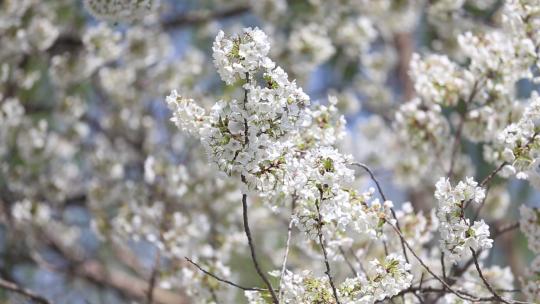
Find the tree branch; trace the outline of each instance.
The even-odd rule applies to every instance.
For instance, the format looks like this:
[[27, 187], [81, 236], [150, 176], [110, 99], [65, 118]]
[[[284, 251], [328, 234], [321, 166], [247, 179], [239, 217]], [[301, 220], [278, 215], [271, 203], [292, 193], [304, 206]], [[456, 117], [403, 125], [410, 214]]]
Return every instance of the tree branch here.
[[[324, 238], [322, 232], [323, 221], [322, 220], [322, 216], [320, 212], [319, 202], [315, 201], [317, 202], [315, 203], [318, 215], [318, 220], [317, 229], [320, 246], [323, 252], [326, 269], [325, 273], [327, 276], [333, 292], [333, 294], [337, 304], [341, 304], [340, 303], [336, 287], [335, 286], [331, 272], [330, 265], [328, 259], [326, 248], [324, 244]], [[322, 201], [323, 194], [321, 189], [319, 190], [320, 194], [320, 201]]]
[[[380, 184], [372, 171], [367, 165], [360, 163], [353, 163], [353, 165], [363, 168], [370, 176], [373, 182], [375, 183], [379, 193], [381, 197], [385, 202], [387, 199], [384, 193]], [[396, 221], [396, 225], [401, 234], [401, 228], [398, 219], [394, 210], [391, 207], [391, 212], [393, 217]], [[406, 262], [409, 263], [409, 259], [406, 251], [405, 244], [401, 240], [402, 251], [404, 255]]]
[[487, 281], [482, 272], [478, 262], [477, 255], [474, 249], [470, 248], [473, 258], [476, 269], [486, 288], [492, 293], [495, 298], [501, 302], [509, 304], [509, 302], [501, 297], [502, 296], [498, 295], [489, 282]]
[[446, 289], [460, 298], [464, 300], [471, 301], [478, 301], [489, 300], [486, 298], [487, 299], [481, 298], [471, 298], [463, 296], [460, 292], [456, 291], [447, 283], [432, 271], [424, 262], [415, 252], [413, 249], [404, 238], [400, 231], [393, 225], [390, 225], [398, 234], [412, 254], [422, 266], [425, 269], [446, 288]]
[[[250, 249], [251, 255], [252, 260], [258, 274], [265, 284], [266, 285], [274, 303], [275, 304], [279, 303], [277, 296], [269, 280], [263, 272], [258, 262], [256, 255], [255, 248], [249, 226], [248, 212], [247, 201], [247, 195], [242, 193], [243, 217], [243, 222], [245, 233], [247, 237]], [[245, 178], [243, 175], [242, 180], [245, 184]]]
[[13, 282], [8, 281], [0, 278], [0, 288], [4, 289], [20, 294], [29, 299], [38, 303], [45, 304], [52, 304], [47, 299], [26, 288], [24, 288], [20, 286]]
[[279, 292], [279, 300], [281, 300], [283, 292], [282, 286], [281, 288], [284, 273], [286, 269], [287, 262], [290, 248], [290, 243], [292, 234], [293, 222], [293, 216], [295, 208], [296, 202], [296, 196], [293, 196], [293, 198], [291, 204], [291, 218], [288, 225], [287, 234], [286, 246], [283, 260], [281, 269], [279, 287], [280, 291]]
[[352, 165], [360, 167], [366, 171], [370, 176], [371, 180], [375, 183], [379, 193], [384, 202], [385, 201], [388, 200], [387, 199], [384, 193], [380, 184], [376, 178], [375, 178], [374, 174], [370, 168], [366, 165], [362, 163], [352, 163]]
[[204, 269], [199, 265], [187, 257], [185, 257], [186, 260], [197, 268], [204, 273], [209, 276], [223, 283], [227, 284], [245, 291], [257, 291], [264, 292], [269, 291], [266, 289], [250, 287], [246, 287], [235, 283], [229, 280], [221, 278], [211, 272]]

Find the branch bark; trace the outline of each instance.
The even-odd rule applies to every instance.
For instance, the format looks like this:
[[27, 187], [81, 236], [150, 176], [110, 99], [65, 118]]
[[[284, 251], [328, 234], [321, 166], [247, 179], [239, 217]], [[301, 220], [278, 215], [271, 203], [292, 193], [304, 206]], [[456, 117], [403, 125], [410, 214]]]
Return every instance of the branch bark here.
[[413, 38], [411, 33], [399, 33], [394, 36], [394, 43], [398, 57], [398, 63], [397, 70], [399, 79], [401, 83], [403, 94], [404, 101], [411, 100], [414, 96], [414, 86], [412, 81], [409, 75], [409, 66], [413, 51], [414, 47], [413, 42]]

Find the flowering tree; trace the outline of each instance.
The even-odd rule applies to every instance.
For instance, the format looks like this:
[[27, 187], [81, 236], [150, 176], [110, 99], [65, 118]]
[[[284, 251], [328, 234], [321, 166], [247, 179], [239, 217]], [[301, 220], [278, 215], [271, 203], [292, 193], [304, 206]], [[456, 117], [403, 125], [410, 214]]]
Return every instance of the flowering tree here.
[[473, 0], [237, 1], [94, 0], [76, 1], [5, 0], [0, 3], [0, 183], [1, 221], [0, 296], [15, 303], [22, 298], [39, 303], [351, 303], [540, 303], [540, 210], [526, 201], [539, 198], [532, 189], [540, 186], [540, 99], [536, 86], [540, 64], [540, 0]]

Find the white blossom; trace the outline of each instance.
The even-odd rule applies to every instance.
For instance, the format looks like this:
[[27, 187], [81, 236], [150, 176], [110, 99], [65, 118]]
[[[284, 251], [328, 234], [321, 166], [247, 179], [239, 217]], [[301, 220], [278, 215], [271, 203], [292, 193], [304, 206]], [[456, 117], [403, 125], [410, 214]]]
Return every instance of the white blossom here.
[[446, 253], [449, 260], [455, 262], [470, 254], [470, 249], [477, 251], [491, 248], [493, 240], [489, 239], [490, 234], [489, 228], [483, 220], [471, 222], [469, 219], [464, 217], [464, 209], [471, 201], [479, 205], [485, 198], [485, 190], [477, 185], [473, 178], [467, 177], [465, 182], [461, 181], [453, 188], [448, 179], [442, 178], [437, 182], [436, 186], [435, 197], [438, 201], [437, 216], [440, 222], [439, 229], [441, 236], [440, 246], [442, 251]]
[[156, 6], [157, 0], [85, 0], [84, 5], [89, 12], [97, 18], [108, 21], [132, 21], [138, 19], [147, 14]]
[[421, 58], [418, 54], [414, 54], [411, 61], [411, 68], [410, 72], [414, 82], [416, 92], [426, 101], [447, 106], [456, 106], [460, 99], [466, 99], [473, 89], [473, 85], [474, 81], [473, 76], [470, 72], [461, 68], [455, 63], [450, 61], [448, 57], [439, 55], [431, 55], [425, 58]]

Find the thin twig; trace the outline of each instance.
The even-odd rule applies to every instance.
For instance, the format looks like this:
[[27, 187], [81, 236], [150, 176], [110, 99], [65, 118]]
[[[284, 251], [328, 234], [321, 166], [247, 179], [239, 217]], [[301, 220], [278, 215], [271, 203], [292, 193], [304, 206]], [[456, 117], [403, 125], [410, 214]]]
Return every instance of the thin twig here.
[[[352, 248], [350, 248], [349, 251], [351, 255], [359, 266], [360, 270], [364, 273], [366, 273], [366, 272], [365, 268], [364, 268], [362, 263], [358, 257], [356, 255]], [[368, 247], [366, 250], [367, 250], [370, 248]], [[370, 242], [369, 244], [371, 244]]]
[[[326, 248], [324, 242], [324, 238], [322, 232], [322, 227], [323, 223], [322, 216], [320, 212], [320, 208], [319, 203], [317, 200], [316, 203], [315, 203], [318, 215], [318, 218], [317, 229], [320, 246], [323, 252], [326, 269], [325, 273], [327, 276], [333, 292], [333, 294], [337, 304], [341, 304], [340, 303], [336, 287], [335, 286], [331, 272], [330, 265], [328, 259]], [[319, 189], [320, 195], [320, 201], [322, 201], [322, 198], [323, 194], [321, 189]]]
[[13, 282], [8, 281], [3, 279], [0, 279], [0, 288], [4, 289], [20, 294], [29, 299], [38, 303], [45, 304], [51, 304], [51, 302], [45, 298], [37, 294], [33, 291], [22, 287]]
[[[491, 182], [493, 178], [497, 175], [498, 172], [504, 168], [504, 166], [508, 165], [508, 162], [505, 161], [495, 169], [481, 181], [479, 185], [480, 187], [484, 187]], [[472, 201], [472, 199], [470, 199], [466, 202], [465, 203], [463, 209], [466, 210]]]
[[[371, 180], [375, 183], [379, 193], [381, 197], [384, 201], [387, 201], [386, 195], [385, 195], [379, 182], [370, 168], [366, 165], [362, 163], [355, 163], [351, 164], [362, 168], [370, 175]], [[401, 233], [401, 228], [397, 217], [395, 211], [391, 207], [391, 212], [394, 219], [395, 219], [397, 228]], [[402, 241], [401, 243], [402, 249], [406, 262], [409, 263], [409, 259], [406, 250], [405, 246]], [[385, 248], [386, 250], [386, 245]]]
[[246, 287], [235, 283], [226, 279], [221, 278], [211, 272], [204, 269], [199, 265], [186, 256], [185, 258], [186, 260], [197, 268], [204, 273], [209, 276], [223, 283], [227, 284], [245, 291], [255, 291], [264, 292], [269, 291], [266, 289], [259, 288], [253, 287]]
[[[272, 286], [269, 280], [261, 269], [256, 256], [255, 248], [251, 233], [249, 226], [248, 212], [247, 201], [247, 194], [242, 194], [243, 218], [243, 222], [245, 233], [247, 237], [250, 249], [252, 261], [258, 274], [263, 281], [267, 287], [271, 295], [274, 304], [278, 304], [279, 302], [277, 295], [276, 295]], [[245, 183], [245, 178], [243, 175], [242, 178], [243, 182]]]
[[293, 216], [295, 208], [296, 202], [296, 196], [293, 196], [292, 202], [291, 205], [291, 217], [288, 225], [287, 232], [287, 236], [285, 252], [282, 264], [280, 276], [279, 289], [280, 289], [279, 296], [279, 300], [281, 300], [283, 293], [282, 284], [283, 280], [283, 276], [285, 272], [290, 248], [290, 244], [292, 233], [292, 229], [294, 221], [293, 220]]
[[461, 145], [461, 140], [463, 127], [466, 119], [467, 109], [469, 105], [477, 94], [478, 90], [479, 81], [475, 81], [471, 92], [469, 96], [465, 102], [465, 108], [460, 114], [460, 120], [455, 134], [451, 152], [449, 169], [447, 175], [450, 179], [452, 177], [457, 155], [458, 149]]
[[452, 177], [456, 158], [457, 152], [461, 144], [461, 136], [463, 127], [465, 122], [465, 119], [464, 114], [460, 116], [460, 121], [457, 128], [453, 141], [451, 155], [450, 160], [450, 164], [449, 169], [447, 175], [450, 179]]
[[481, 211], [483, 208], [487, 200], [488, 195], [491, 187], [490, 186], [492, 185], [487, 185], [486, 189], [485, 190], [485, 195], [480, 205], [475, 212], [472, 222], [475, 222], [478, 218], [480, 215]]
[[385, 201], [387, 200], [385, 195], [380, 184], [374, 175], [374, 174], [370, 168], [366, 165], [362, 163], [353, 163], [351, 164], [362, 168], [370, 175], [370, 177], [375, 184], [382, 199]]
[[477, 255], [474, 249], [470, 248], [473, 258], [476, 269], [486, 288], [492, 293], [495, 298], [501, 302], [509, 304], [509, 302], [501, 297], [493, 288], [490, 283], [486, 280], [483, 274], [478, 262]]
[[508, 162], [505, 161], [498, 167], [482, 180], [480, 184], [480, 187], [483, 187], [491, 181], [496, 175], [499, 171], [503, 169], [504, 166], [508, 165]]
[[469, 301], [479, 301], [483, 299], [472, 298], [469, 298], [464, 296], [458, 292], [456, 291], [447, 283], [432, 271], [416, 253], [406, 240], [404, 238], [400, 231], [394, 225], [390, 225], [398, 234], [412, 254], [418, 261], [422, 266], [425, 269], [444, 286], [446, 289], [460, 298]]
[[353, 274], [357, 277], [359, 276], [358, 272], [356, 270], [353, 265], [348, 258], [345, 252], [342, 247], [343, 246], [339, 246], [339, 249], [340, 253], [344, 259], [346, 263], [351, 270]]
[[444, 260], [445, 256], [444, 252], [442, 252], [440, 257], [440, 261], [441, 265], [443, 278], [446, 282], [447, 279], [446, 274], [446, 269]]

